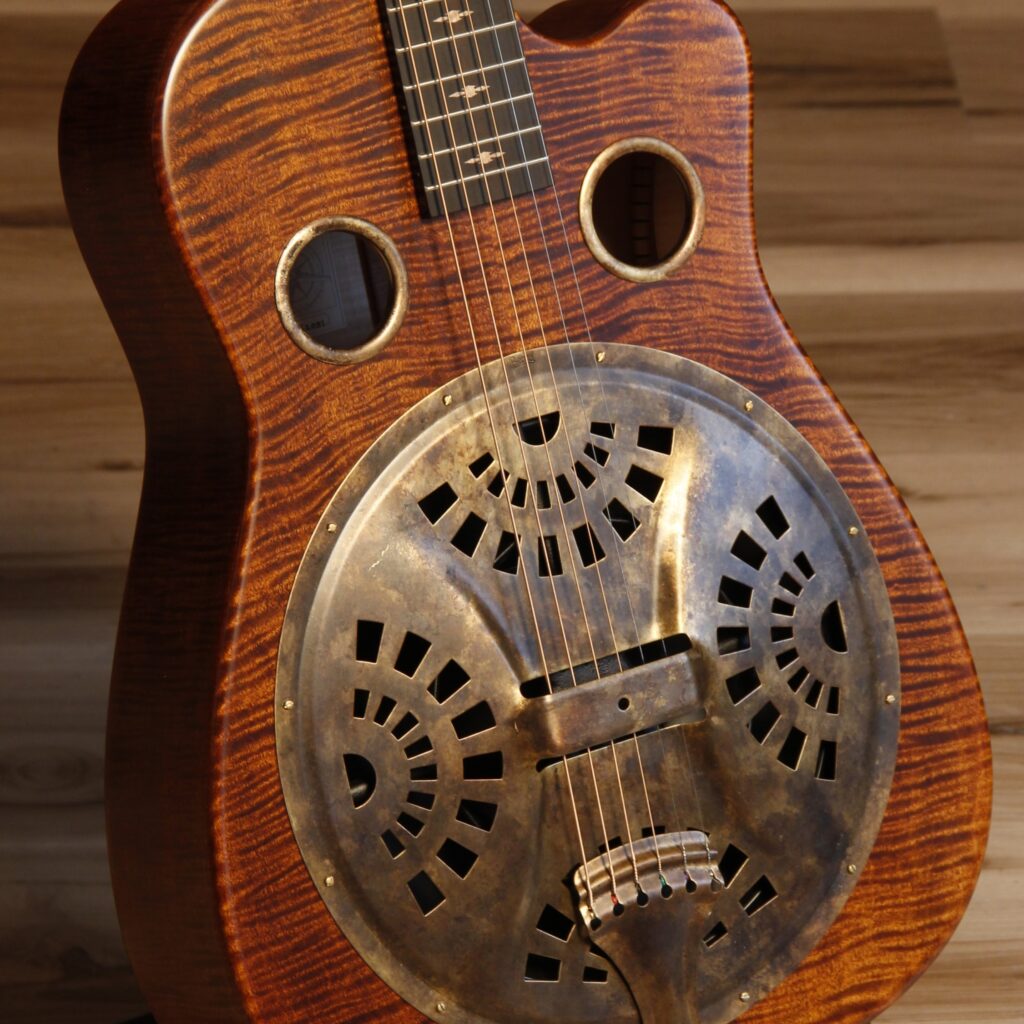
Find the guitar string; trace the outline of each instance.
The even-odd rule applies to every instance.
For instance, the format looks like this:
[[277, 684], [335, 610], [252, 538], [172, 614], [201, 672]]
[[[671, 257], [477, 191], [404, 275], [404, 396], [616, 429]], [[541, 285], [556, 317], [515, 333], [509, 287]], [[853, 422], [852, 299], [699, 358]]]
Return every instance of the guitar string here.
[[[434, 64], [438, 82], [445, 80], [437, 48], [438, 42], [450, 44], [453, 53], [463, 102], [467, 109], [463, 114], [469, 123], [474, 147], [485, 171], [476, 124], [475, 111], [482, 110], [493, 115], [493, 110], [488, 102], [477, 108], [471, 107], [472, 97], [456, 41], [451, 38], [455, 34], [448, 0], [442, 0], [446, 17], [437, 20], [448, 24], [449, 38], [436, 40], [424, 5], [422, 9], [427, 37]], [[570, 675], [574, 688], [579, 685], [575, 660], [565, 627], [561, 603], [551, 563], [551, 553], [547, 551], [535, 485], [532, 479], [524, 441], [520, 430], [519, 445], [529, 492], [533, 499], [533, 507], [539, 538], [539, 545], [543, 545], [552, 597], [556, 611], [556, 616], [565, 649]], [[540, 405], [528, 356], [527, 347], [510, 272], [487, 174], [481, 178], [494, 223], [499, 250], [511, 301], [516, 327], [524, 358], [524, 362], [539, 425], [541, 421]], [[499, 357], [507, 383], [510, 405], [514, 417], [518, 419], [497, 323], [485, 263], [468, 190], [465, 186], [465, 177], [456, 147], [452, 161], [456, 175], [462, 182], [467, 204], [467, 214], [495, 329]], [[617, 884], [611, 858], [611, 848], [599, 782], [592, 749], [587, 747], [586, 756], [597, 801], [597, 808], [611, 885], [612, 902], [619, 906]], [[576, 588], [579, 595], [589, 647], [596, 664], [596, 650], [571, 547], [571, 539], [564, 516], [564, 508], [560, 503], [558, 507], [561, 516], [566, 549], [576, 580]], [[448, 98], [443, 86], [438, 90], [452, 135], [453, 148], [457, 146]], [[628, 827], [628, 816], [625, 812], [625, 796], [617, 755], [614, 759], [617, 784]], [[550, 472], [555, 477], [549, 446], [544, 444]], [[562, 417], [557, 384], [555, 388], [556, 404]], [[630, 836], [631, 860], [636, 861]], [[439, 174], [438, 182], [443, 192], [443, 179]], [[553, 684], [549, 679], [549, 690], [553, 691]], [[524, 575], [528, 572], [524, 562]], [[543, 442], [543, 425], [541, 436]]]
[[[454, 264], [465, 311], [493, 443], [499, 472], [503, 480], [507, 481], [500, 445], [468, 292], [459, 257], [458, 247], [444, 188], [439, 187], [439, 197], [451, 246]], [[579, 846], [589, 906], [595, 917], [593, 887], [591, 881], [577, 802], [567, 757], [563, 757], [574, 824]], [[409, 62], [420, 108], [426, 121], [427, 109], [412, 47], [412, 39], [406, 14], [407, 5], [400, 0], [397, 5], [409, 57]], [[545, 676], [550, 679], [550, 670], [544, 646], [543, 636], [528, 575], [524, 570], [524, 581], [530, 616], [537, 639], [538, 653]], [[429, 124], [425, 124], [426, 145], [432, 156], [436, 179], [440, 185], [443, 181], [438, 160], [433, 151]], [[515, 515], [508, 486], [503, 488], [513, 530], [516, 530]], [[469, 195], [463, 183], [468, 208]], [[449, 123], [453, 144], [456, 138]]]
[[[553, 197], [586, 336], [592, 355], [595, 353], [595, 343], [564, 215], [554, 172], [547, 149], [545, 136], [541, 133], [541, 142], [551, 176]], [[548, 268], [567, 344], [571, 345], [571, 338], [558, 287], [556, 274], [531, 169], [527, 165], [526, 172]], [[703, 826], [705, 818], [684, 727], [680, 732], [686, 761], [688, 778], [699, 818]], [[641, 642], [638, 621], [629, 588], [625, 588], [630, 617], [642, 664], [648, 661]], [[609, 419], [609, 405], [603, 377], [599, 372], [597, 376], [601, 395], [601, 404], [605, 417]], [[582, 386], [574, 353], [570, 346], [569, 355], [581, 404], [583, 400]], [[496, 32], [496, 46], [507, 89], [511, 89], [500, 38]], [[674, 817], [682, 823], [674, 786], [668, 786]], [[625, 581], [621, 551], [613, 547], [620, 577]], [[643, 762], [638, 737], [634, 733], [633, 738], [637, 753], [640, 772], [644, 774]], [[604, 491], [603, 474], [597, 473], [603, 504], [607, 496]], [[491, 0], [484, 0], [489, 18], [494, 23], [494, 15]], [[511, 109], [516, 131], [520, 131], [518, 114], [513, 103]], [[664, 757], [665, 747], [663, 731], [658, 729], [659, 747]], [[712, 859], [707, 834], [704, 829], [704, 843], [708, 861]], [[655, 849], [660, 876], [664, 879], [660, 854], [656, 842]], [[542, 123], [531, 91], [531, 99], [537, 123]], [[648, 809], [654, 831], [653, 811], [648, 802]], [[662, 644], [663, 653], [667, 654], [667, 647], [663, 639]]]
[[[499, 142], [497, 150], [509, 197], [514, 221], [541, 339], [546, 354], [557, 410], [564, 425], [562, 435], [570, 466], [574, 460], [568, 422], [565, 418], [536, 283], [530, 263], [526, 242], [514, 197], [511, 176], [503, 146]], [[642, 891], [632, 825], [622, 780], [617, 744], [613, 741], [610, 746], [614, 765], [634, 882], [638, 891]], [[592, 661], [598, 671], [599, 661], [593, 638], [586, 600], [573, 553], [564, 502], [558, 501], [558, 511], [572, 566], [575, 586], [586, 627]], [[597, 559], [594, 563], [604, 613], [610, 632], [615, 661], [619, 672], [625, 671], [600, 563]], [[519, 313], [515, 308], [516, 300], [491, 189], [488, 184], [486, 190], [495, 232], [518, 325]], [[478, 69], [486, 66], [480, 45], [471, 2], [466, 4], [465, 12]], [[656, 827], [641, 756], [638, 760], [640, 774], [652, 837], [655, 833]], [[597, 542], [586, 501], [581, 499], [585, 527], [588, 532], [592, 555], [596, 557], [593, 545]], [[506, 91], [510, 97], [514, 93], [508, 78], [507, 67], [500, 49], [500, 37], [495, 32], [499, 61], [505, 75]], [[518, 123], [518, 116], [513, 109], [519, 146], [524, 167], [529, 167], [529, 161]], [[466, 76], [457, 45], [452, 43], [460, 78], [465, 89]], [[550, 446], [545, 444], [548, 466], [552, 479], [556, 477]], [[490, 119], [496, 139], [502, 134], [492, 108]], [[479, 155], [482, 151], [474, 122], [472, 131], [474, 145]], [[584, 423], [589, 420], [580, 394], [580, 410]], [[451, 13], [448, 0], [444, 0], [446, 17], [451, 25]], [[479, 75], [486, 87], [486, 73], [471, 70], [470, 74]], [[524, 357], [526, 352], [526, 343], [520, 328]], [[533, 387], [533, 374], [527, 361], [527, 370]], [[496, 23], [492, 11], [490, 21]], [[661, 874], [660, 857], [659, 853], [659, 875]], [[540, 416], [539, 404], [535, 412]], [[639, 756], [639, 742], [636, 749]]]

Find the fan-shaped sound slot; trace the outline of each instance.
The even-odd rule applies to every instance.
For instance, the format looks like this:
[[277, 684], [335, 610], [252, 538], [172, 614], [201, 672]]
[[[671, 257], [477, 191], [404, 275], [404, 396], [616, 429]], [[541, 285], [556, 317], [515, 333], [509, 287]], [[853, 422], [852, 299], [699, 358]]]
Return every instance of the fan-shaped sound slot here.
[[718, 653], [724, 655], [742, 652], [751, 649], [750, 632], [747, 627], [739, 626], [718, 627], [717, 633]]
[[493, 566], [497, 570], [510, 575], [517, 575], [520, 562], [520, 550], [518, 541], [514, 534], [508, 531], [503, 531], [499, 541]]
[[793, 693], [797, 693], [801, 688], [803, 684], [808, 677], [809, 673], [805, 667], [801, 666], [787, 681], [789, 687]]
[[664, 835], [667, 831], [667, 826], [663, 825], [656, 825], [653, 830], [650, 826], [644, 826], [641, 831], [641, 838], [651, 838], [656, 835]]
[[761, 682], [755, 669], [751, 667], [727, 679], [726, 684], [729, 695], [734, 705], [739, 704], [760, 688]]
[[613, 423], [605, 422], [592, 422], [590, 428], [590, 434], [610, 439], [614, 439], [616, 428]]
[[605, 552], [590, 524], [587, 523], [572, 530], [574, 538], [583, 566], [588, 567], [604, 559]]
[[368, 708], [370, 694], [368, 690], [358, 689], [354, 691], [353, 708], [353, 717], [360, 720], [365, 719]]
[[726, 937], [728, 933], [728, 929], [724, 922], [719, 921], [711, 928], [703, 938], [703, 942], [706, 948], [711, 949]]
[[826, 710], [829, 715], [837, 716], [840, 712], [840, 689], [834, 686], [829, 688], [829, 695]]
[[780, 653], [776, 658], [777, 665], [780, 669], [784, 669], [795, 662], [798, 657], [798, 653], [796, 649], [790, 649]]
[[652, 503], [657, 499], [664, 481], [662, 477], [640, 466], [634, 464], [627, 474], [625, 481], [628, 486]]
[[457, 821], [484, 832], [490, 832], [493, 827], [497, 812], [497, 805], [490, 802], [467, 799], [461, 799], [456, 816]]
[[436, 856], [444, 865], [461, 878], [467, 877], [478, 859], [478, 854], [449, 837], [444, 842], [438, 851]]
[[612, 499], [603, 511], [605, 517], [622, 540], [627, 542], [640, 526], [640, 522], [624, 504], [617, 499]]
[[793, 616], [795, 612], [795, 605], [787, 601], [780, 599], [774, 599], [772, 605], [772, 609], [773, 614], [789, 617]]
[[767, 876], [762, 876], [740, 899], [740, 904], [745, 913], [749, 916], [753, 916], [772, 902], [778, 894]]
[[809, 690], [804, 702], [813, 709], [817, 709], [824, 688], [824, 684], [821, 681], [815, 680]]
[[527, 957], [524, 980], [528, 982], [540, 982], [553, 983], [559, 981], [561, 966], [561, 961], [552, 957], [531, 953]]
[[406, 797], [406, 802], [414, 806], [420, 807], [425, 810], [432, 810], [436, 799], [433, 794], [416, 791], [410, 791]]
[[718, 599], [719, 603], [736, 607], [749, 608], [751, 603], [753, 588], [728, 576], [722, 576], [720, 584]]
[[546, 535], [538, 539], [539, 576], [543, 577], [560, 576], [563, 572], [557, 535]]
[[371, 763], [361, 755], [351, 753], [343, 755], [343, 762], [354, 807], [358, 809], [366, 805], [374, 794], [377, 782], [376, 773]]
[[457, 502], [458, 497], [451, 485], [445, 482], [418, 502], [422, 512], [432, 524], [436, 524], [449, 510]]
[[537, 507], [542, 510], [546, 510], [552, 508], [552, 502], [548, 480], [538, 480], [535, 486]]
[[607, 983], [609, 974], [606, 969], [588, 965], [584, 967], [582, 980], [586, 984], [600, 984]]
[[405, 850], [405, 846], [397, 836], [390, 830], [385, 830], [381, 835], [381, 839], [384, 845], [391, 857], [397, 859]]
[[407, 758], [411, 760], [433, 750], [433, 745], [428, 737], [424, 736], [405, 747], [404, 751]]
[[786, 767], [794, 771], [798, 769], [807, 739], [807, 734], [796, 727], [792, 727], [777, 756], [778, 761]]
[[486, 701], [482, 701], [453, 718], [451, 723], [457, 736], [461, 740], [488, 730], [495, 727], [496, 723], [489, 705]]
[[406, 633], [395, 661], [394, 669], [411, 678], [416, 674], [431, 645], [427, 640], [410, 631]]
[[753, 717], [748, 724], [749, 731], [759, 743], [763, 744], [780, 718], [780, 711], [769, 701]]
[[528, 491], [527, 481], [523, 478], [519, 478], [514, 485], [510, 503], [516, 508], [522, 509], [526, 507]]
[[543, 415], [519, 421], [516, 426], [519, 435], [526, 444], [533, 446], [539, 446], [549, 443], [557, 433], [561, 419], [559, 411], [553, 411]]
[[401, 739], [415, 728], [419, 723], [418, 719], [411, 712], [407, 712], [392, 729], [392, 735], [397, 739]]
[[410, 879], [407, 885], [423, 915], [427, 916], [439, 907], [446, 900], [442, 891], [424, 870]]
[[563, 474], [556, 475], [556, 484], [563, 504], [568, 504], [576, 499], [576, 494], [567, 477]]
[[720, 857], [719, 866], [726, 888], [730, 887], [734, 880], [749, 860], [748, 855], [734, 844], [729, 844]]
[[594, 482], [596, 478], [592, 472], [581, 462], [577, 461], [574, 465], [575, 475], [584, 488], [590, 488]]
[[792, 640], [794, 636], [793, 628], [789, 626], [776, 626], [771, 628], [771, 639], [773, 643], [778, 643]]
[[607, 844], [602, 843], [598, 845], [598, 852], [605, 856], [611, 850], [623, 847], [623, 841], [621, 836], [614, 836], [609, 839]]
[[436, 781], [438, 777], [438, 773], [436, 764], [428, 764], [411, 768], [410, 773], [410, 781]]
[[505, 483], [511, 474], [507, 471], [500, 471], [495, 473], [490, 482], [487, 489], [490, 494], [495, 497], [500, 497], [504, 490]]
[[424, 822], [406, 812], [401, 812], [398, 816], [397, 820], [399, 825], [413, 837], [419, 836], [425, 826]]
[[470, 464], [469, 468], [474, 477], [478, 478], [482, 476], [490, 466], [494, 464], [494, 457], [490, 452], [486, 452]]
[[640, 426], [638, 430], [637, 445], [641, 448], [661, 454], [672, 454], [674, 431], [670, 427]]
[[820, 744], [815, 771], [816, 778], [823, 781], [835, 781], [837, 777], [837, 742], [822, 739]]
[[806, 554], [801, 552], [794, 557], [794, 562], [806, 580], [814, 578], [815, 572]]
[[369, 620], [358, 620], [356, 626], [356, 660], [365, 663], [377, 663], [384, 629], [383, 623]]
[[441, 670], [428, 688], [428, 693], [440, 704], [445, 703], [468, 683], [470, 678], [463, 668], [455, 660], [450, 660]]
[[845, 628], [841, 608], [838, 601], [833, 601], [825, 610], [821, 618], [821, 633], [825, 642], [830, 649], [838, 653], [847, 653], [848, 646]]
[[380, 701], [376, 712], [374, 716], [374, 721], [377, 725], [384, 726], [397, 705], [395, 700], [387, 696], [383, 696]]
[[733, 555], [759, 572], [767, 555], [764, 549], [745, 532], [741, 531], [733, 545], [731, 551]]
[[769, 496], [756, 510], [758, 516], [775, 538], [779, 539], [787, 533], [790, 527], [788, 521], [774, 497]]
[[584, 452], [587, 457], [602, 467], [606, 466], [611, 454], [604, 449], [589, 442], [584, 448]]
[[796, 581], [788, 572], [783, 574], [779, 581], [779, 585], [791, 593], [795, 596], [799, 596], [802, 592], [803, 588], [801, 584]]
[[503, 756], [500, 751], [469, 756], [463, 759], [463, 776], [466, 781], [500, 780], [503, 776]]
[[454, 547], [468, 556], [473, 556], [486, 528], [486, 521], [471, 511], [450, 541]]
[[537, 930], [562, 942], [567, 942], [574, 931], [575, 926], [573, 920], [555, 908], [550, 905], [546, 905], [540, 916], [536, 925]]

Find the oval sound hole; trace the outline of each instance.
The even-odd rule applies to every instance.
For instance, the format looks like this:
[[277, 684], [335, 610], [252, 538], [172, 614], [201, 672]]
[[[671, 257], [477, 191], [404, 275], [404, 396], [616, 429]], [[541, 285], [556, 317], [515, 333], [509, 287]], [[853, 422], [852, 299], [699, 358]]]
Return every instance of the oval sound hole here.
[[359, 234], [343, 230], [329, 230], [314, 237], [303, 247], [288, 272], [287, 291], [291, 311], [299, 328], [319, 345], [334, 351], [344, 352], [360, 348], [379, 335], [391, 316], [395, 300], [395, 284], [388, 263], [375, 244]]
[[600, 241], [615, 259], [626, 265], [639, 268], [655, 267], [668, 261], [680, 251], [689, 236], [694, 220], [694, 200], [687, 182], [677, 168], [666, 158], [653, 152], [639, 150], [624, 154], [607, 167], [594, 188], [593, 215], [594, 227]]

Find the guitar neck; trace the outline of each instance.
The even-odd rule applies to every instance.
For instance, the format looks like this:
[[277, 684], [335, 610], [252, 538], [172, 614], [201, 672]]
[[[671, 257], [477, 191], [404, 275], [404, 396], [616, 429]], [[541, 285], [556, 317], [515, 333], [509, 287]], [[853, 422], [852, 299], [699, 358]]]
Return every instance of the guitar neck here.
[[518, 31], [517, 22], [509, 0], [381, 0], [415, 169], [426, 214], [434, 218], [546, 189], [552, 181], [543, 134]]

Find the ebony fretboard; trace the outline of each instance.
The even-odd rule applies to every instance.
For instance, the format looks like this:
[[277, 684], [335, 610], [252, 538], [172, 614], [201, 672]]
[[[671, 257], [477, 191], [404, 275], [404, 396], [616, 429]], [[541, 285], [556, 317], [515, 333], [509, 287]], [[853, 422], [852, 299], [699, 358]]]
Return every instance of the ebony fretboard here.
[[426, 212], [431, 218], [498, 201], [548, 188], [552, 181], [541, 126], [510, 0], [382, 0], [401, 98]]

